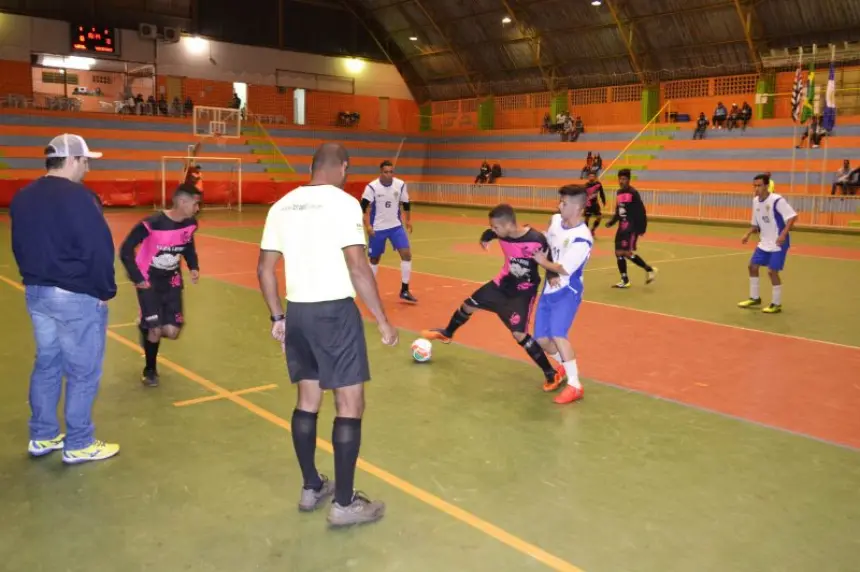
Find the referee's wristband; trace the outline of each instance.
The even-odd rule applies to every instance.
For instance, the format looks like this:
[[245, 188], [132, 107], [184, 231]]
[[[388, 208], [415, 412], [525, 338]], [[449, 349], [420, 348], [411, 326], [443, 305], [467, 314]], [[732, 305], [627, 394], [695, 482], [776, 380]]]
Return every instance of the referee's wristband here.
[[277, 315], [270, 316], [270, 318], [271, 322], [275, 323], [286, 319], [284, 314], [279, 314]]

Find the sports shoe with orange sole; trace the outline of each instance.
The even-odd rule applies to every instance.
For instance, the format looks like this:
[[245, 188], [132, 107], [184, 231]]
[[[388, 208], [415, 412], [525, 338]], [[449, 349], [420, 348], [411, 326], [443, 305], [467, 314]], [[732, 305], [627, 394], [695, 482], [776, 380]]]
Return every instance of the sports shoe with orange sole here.
[[556, 374], [552, 382], [546, 380], [543, 386], [543, 391], [547, 392], [551, 392], [557, 390], [561, 385], [567, 381], [567, 375], [563, 365], [560, 364], [555, 367]]
[[426, 330], [421, 330], [421, 337], [431, 341], [438, 341], [444, 344], [450, 344], [453, 338], [447, 337], [442, 329], [430, 329]]
[[560, 394], [555, 397], [554, 402], [557, 404], [568, 404], [582, 399], [584, 395], [584, 391], [582, 387], [575, 387], [567, 384]]

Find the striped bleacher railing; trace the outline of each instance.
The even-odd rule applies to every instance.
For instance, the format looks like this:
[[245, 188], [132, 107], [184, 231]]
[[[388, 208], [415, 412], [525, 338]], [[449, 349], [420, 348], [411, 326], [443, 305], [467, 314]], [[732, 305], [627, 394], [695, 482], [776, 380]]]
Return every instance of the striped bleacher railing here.
[[[477, 185], [470, 183], [450, 183], [414, 182], [409, 185], [410, 200], [420, 204], [491, 207], [505, 202], [516, 208], [552, 212], [557, 209], [558, 187], [540, 186], [490, 185]], [[646, 205], [649, 216], [660, 218], [683, 219], [700, 221], [747, 223], [751, 218], [752, 196], [735, 192], [707, 192], [684, 190], [651, 190], [637, 187]], [[860, 229], [860, 196], [839, 196], [784, 194], [799, 214], [798, 225], [823, 228]], [[604, 212], [608, 214], [614, 209], [612, 191], [607, 196], [607, 206]]]

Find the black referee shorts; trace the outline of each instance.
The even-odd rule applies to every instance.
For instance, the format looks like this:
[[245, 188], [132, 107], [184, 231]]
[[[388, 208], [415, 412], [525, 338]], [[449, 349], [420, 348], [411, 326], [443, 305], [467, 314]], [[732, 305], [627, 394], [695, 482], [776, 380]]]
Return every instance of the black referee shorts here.
[[319, 380], [321, 389], [337, 389], [366, 382], [370, 380], [369, 363], [363, 321], [357, 306], [352, 298], [338, 300], [307, 303], [287, 302], [286, 317], [286, 357], [288, 372], [293, 383], [305, 380]]

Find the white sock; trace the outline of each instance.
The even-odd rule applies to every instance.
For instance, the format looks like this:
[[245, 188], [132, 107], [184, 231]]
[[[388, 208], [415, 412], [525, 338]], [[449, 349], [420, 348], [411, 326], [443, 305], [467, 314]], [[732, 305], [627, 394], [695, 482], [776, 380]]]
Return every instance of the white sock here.
[[578, 376], [578, 370], [576, 361], [575, 359], [563, 363], [565, 371], [568, 379], [567, 384], [577, 388], [581, 387], [581, 385]]
[[371, 263], [371, 267], [373, 275], [376, 276], [377, 274], [378, 269], [378, 265], [372, 264]]
[[407, 284], [409, 283], [411, 273], [412, 263], [411, 261], [401, 261], [401, 269], [402, 283]]
[[559, 352], [557, 352], [553, 354], [552, 353], [550, 357], [554, 360], [559, 363], [561, 363], [563, 362], [563, 358], [561, 356]]
[[781, 305], [781, 301], [782, 287], [781, 285], [774, 285], [773, 288], [772, 303], [777, 305]]
[[760, 297], [759, 282], [759, 277], [750, 277], [750, 299], [756, 299]]

